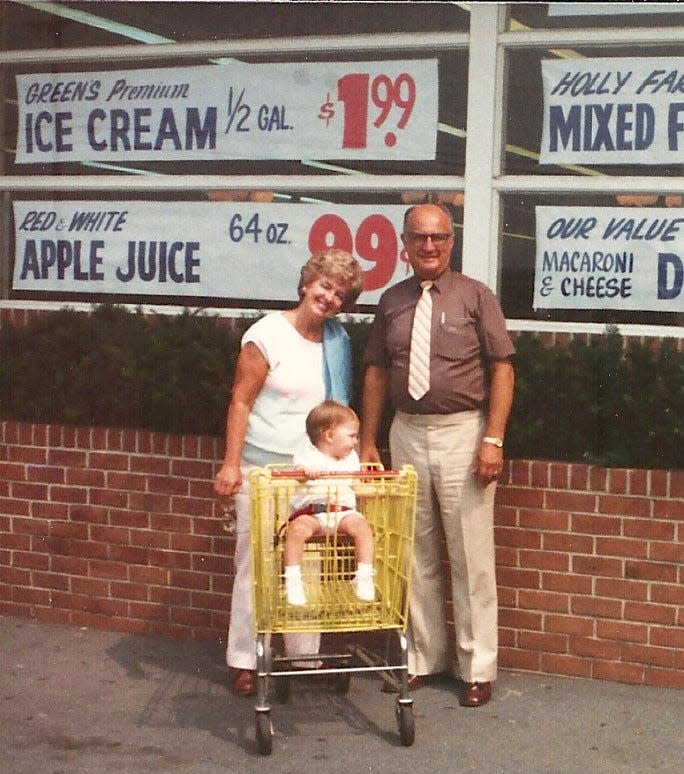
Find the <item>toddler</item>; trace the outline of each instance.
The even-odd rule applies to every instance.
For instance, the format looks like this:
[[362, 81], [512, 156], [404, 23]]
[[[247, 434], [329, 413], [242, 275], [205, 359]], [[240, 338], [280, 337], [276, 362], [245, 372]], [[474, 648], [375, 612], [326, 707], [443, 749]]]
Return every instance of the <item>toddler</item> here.
[[[351, 536], [354, 541], [357, 566], [353, 582], [356, 595], [360, 600], [369, 602], [375, 599], [373, 560], [374, 550], [373, 532], [366, 519], [356, 508], [356, 497], [351, 479], [330, 478], [310, 481], [303, 489], [302, 493], [292, 498], [291, 505], [293, 510], [288, 524], [284, 548], [284, 571], [286, 596], [289, 604], [300, 606], [307, 603], [301, 573], [301, 561], [305, 544], [312, 537], [329, 535], [335, 532]], [[302, 444], [293, 455], [294, 468], [303, 469], [307, 478], [314, 479], [320, 472], [359, 471], [361, 467], [357, 450], [360, 420], [352, 409], [334, 401], [324, 401], [310, 412], [306, 420], [306, 430], [310, 443]]]

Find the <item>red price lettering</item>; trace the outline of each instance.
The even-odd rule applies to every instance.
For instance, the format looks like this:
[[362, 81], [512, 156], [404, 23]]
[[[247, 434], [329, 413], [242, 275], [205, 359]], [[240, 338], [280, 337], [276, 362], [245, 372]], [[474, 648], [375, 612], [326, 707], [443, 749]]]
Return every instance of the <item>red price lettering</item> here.
[[[343, 148], [367, 148], [368, 106], [369, 94], [373, 103], [380, 111], [373, 124], [377, 129], [384, 124], [394, 106], [401, 109], [402, 113], [397, 123], [397, 129], [403, 129], [407, 124], [416, 101], [416, 83], [409, 73], [400, 73], [394, 81], [387, 75], [376, 75], [371, 84], [369, 73], [349, 73], [338, 80], [338, 98], [344, 105]], [[392, 147], [396, 142], [396, 135], [390, 130], [385, 136], [385, 144]]]
[[371, 291], [384, 287], [391, 279], [395, 271], [398, 254], [398, 242], [394, 226], [388, 218], [379, 214], [370, 215], [361, 222], [354, 237], [345, 220], [335, 214], [327, 214], [318, 218], [311, 227], [308, 243], [311, 253], [326, 249], [341, 249], [353, 254], [355, 246], [356, 254], [362, 259], [374, 263], [374, 267], [364, 272], [364, 290]]

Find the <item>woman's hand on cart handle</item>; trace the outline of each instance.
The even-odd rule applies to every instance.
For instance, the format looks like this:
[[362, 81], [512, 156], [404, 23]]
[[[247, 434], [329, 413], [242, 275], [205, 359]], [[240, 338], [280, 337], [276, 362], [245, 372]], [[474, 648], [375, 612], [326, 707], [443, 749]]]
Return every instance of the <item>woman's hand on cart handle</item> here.
[[219, 497], [229, 497], [235, 494], [240, 490], [242, 483], [242, 478], [240, 466], [224, 462], [216, 475], [214, 483], [214, 490]]
[[376, 444], [372, 443], [367, 444], [362, 444], [360, 450], [360, 459], [362, 463], [381, 463], [382, 461]]

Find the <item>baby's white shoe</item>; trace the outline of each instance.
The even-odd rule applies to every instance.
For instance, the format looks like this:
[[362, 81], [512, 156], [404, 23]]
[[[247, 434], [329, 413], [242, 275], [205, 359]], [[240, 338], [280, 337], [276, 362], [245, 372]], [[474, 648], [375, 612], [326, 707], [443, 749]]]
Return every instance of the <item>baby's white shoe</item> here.
[[372, 574], [365, 574], [361, 575], [357, 572], [353, 580], [353, 584], [356, 595], [359, 600], [367, 602], [371, 602], [375, 600], [375, 589]]
[[295, 606], [302, 606], [307, 604], [307, 601], [302, 580], [301, 578], [286, 578], [286, 596], [288, 604]]

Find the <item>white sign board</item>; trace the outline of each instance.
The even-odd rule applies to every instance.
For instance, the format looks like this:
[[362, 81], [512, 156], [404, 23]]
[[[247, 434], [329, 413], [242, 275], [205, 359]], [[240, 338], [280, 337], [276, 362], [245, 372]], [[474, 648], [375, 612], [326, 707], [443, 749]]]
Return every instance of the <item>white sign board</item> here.
[[660, 58], [613, 58], [542, 60], [542, 72], [544, 101], [540, 164], [573, 163], [598, 164], [682, 164], [684, 160], [684, 57]]
[[208, 159], [435, 159], [438, 113], [438, 71], [436, 59], [399, 61], [256, 64], [241, 64], [101, 72], [22, 74], [16, 76], [19, 111], [17, 163], [34, 163], [77, 161], [134, 161]]
[[229, 203], [219, 202], [90, 201], [14, 201], [15, 264], [13, 282], [14, 290], [212, 297], [252, 300], [296, 301], [300, 269], [311, 253], [329, 247], [342, 248], [357, 257], [364, 270], [364, 290], [359, 299], [360, 304], [375, 304], [384, 289], [412, 273], [400, 240], [405, 206]]
[[684, 210], [664, 208], [612, 208], [537, 206], [536, 211], [536, 259], [533, 308], [576, 309], [615, 309], [684, 313]]

